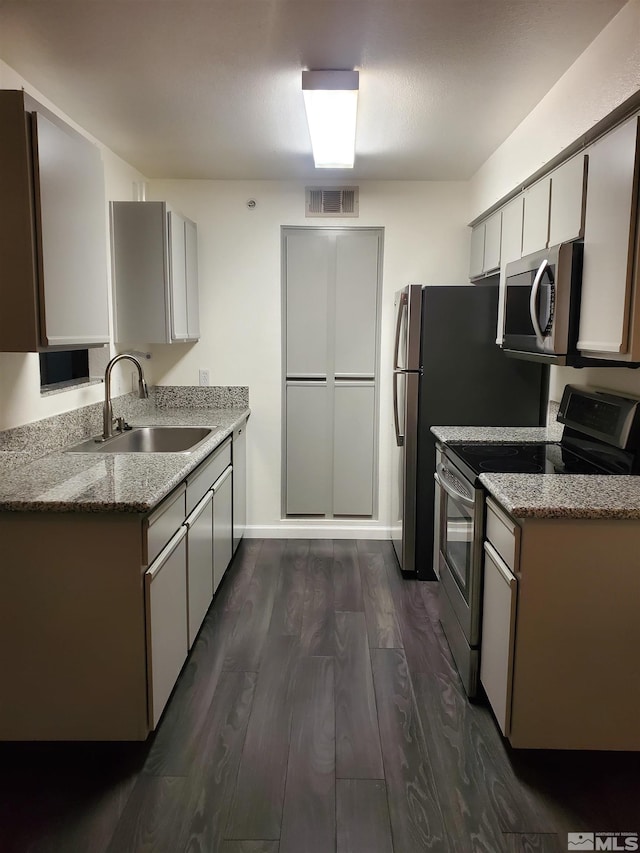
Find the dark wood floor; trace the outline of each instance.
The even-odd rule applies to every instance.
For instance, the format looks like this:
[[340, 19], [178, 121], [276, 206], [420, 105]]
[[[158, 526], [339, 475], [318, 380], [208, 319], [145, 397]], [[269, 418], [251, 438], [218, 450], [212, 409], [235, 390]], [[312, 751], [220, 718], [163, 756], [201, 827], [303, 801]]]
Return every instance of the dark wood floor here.
[[247, 540], [242, 545], [210, 611], [158, 729], [145, 744], [0, 744], [0, 852], [7, 853], [280, 853], [423, 853], [427, 851], [510, 853], [566, 851], [568, 831], [638, 831], [640, 827], [640, 754], [513, 751], [505, 744], [485, 703], [469, 704], [458, 678], [437, 618], [437, 584], [402, 581], [388, 542]]

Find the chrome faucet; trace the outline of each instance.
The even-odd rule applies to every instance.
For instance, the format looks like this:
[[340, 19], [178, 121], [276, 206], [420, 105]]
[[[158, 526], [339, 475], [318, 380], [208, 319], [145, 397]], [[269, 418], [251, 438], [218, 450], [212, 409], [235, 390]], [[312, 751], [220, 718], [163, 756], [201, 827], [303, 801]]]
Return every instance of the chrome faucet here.
[[103, 441], [113, 437], [113, 427], [116, 422], [120, 431], [124, 429], [124, 419], [120, 418], [114, 419], [111, 400], [111, 373], [114, 366], [120, 360], [127, 359], [133, 362], [137, 368], [138, 372], [138, 391], [140, 399], [147, 399], [149, 395], [141, 363], [137, 358], [129, 354], [124, 353], [114, 356], [109, 362], [106, 367], [104, 380], [105, 386], [105, 398], [103, 406], [103, 433], [101, 439]]

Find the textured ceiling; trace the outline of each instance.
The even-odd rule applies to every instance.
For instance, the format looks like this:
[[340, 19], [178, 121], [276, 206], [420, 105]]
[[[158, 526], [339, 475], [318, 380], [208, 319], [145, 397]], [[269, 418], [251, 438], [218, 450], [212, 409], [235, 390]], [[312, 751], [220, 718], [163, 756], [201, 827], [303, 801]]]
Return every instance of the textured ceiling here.
[[468, 179], [531, 110], [619, 10], [626, 0], [125, 0], [0, 0], [0, 58], [101, 141], [149, 177], [264, 179], [335, 177], [313, 167], [300, 87], [301, 68], [359, 68], [360, 92], [355, 170], [336, 174], [342, 179]]

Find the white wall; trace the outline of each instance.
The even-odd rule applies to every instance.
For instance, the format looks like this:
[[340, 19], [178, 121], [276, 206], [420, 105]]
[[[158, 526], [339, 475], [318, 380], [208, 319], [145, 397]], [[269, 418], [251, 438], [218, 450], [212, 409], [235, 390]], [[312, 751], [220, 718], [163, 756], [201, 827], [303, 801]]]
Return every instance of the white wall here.
[[543, 166], [633, 94], [640, 89], [640, 0], [631, 0], [610, 22], [520, 125], [481, 167], [470, 182], [471, 220], [477, 217]]
[[[630, 0], [511, 135], [482, 166], [470, 182], [471, 219], [479, 216], [640, 89], [640, 0]], [[602, 368], [576, 369], [551, 367], [550, 398], [559, 400], [565, 384], [591, 385], [640, 396], [640, 371], [626, 368]]]
[[[360, 184], [360, 216], [358, 220], [304, 219], [304, 184], [295, 182], [189, 181], [154, 181], [149, 184], [148, 198], [165, 200], [198, 223], [202, 338], [198, 344], [149, 347], [153, 357], [144, 366], [154, 382], [161, 384], [197, 384], [199, 367], [210, 368], [212, 384], [249, 386], [252, 415], [249, 425], [249, 493], [248, 522], [258, 534], [280, 527], [281, 408], [281, 226], [348, 225], [385, 227], [381, 365], [389, 365], [391, 354], [393, 292], [410, 282], [453, 284], [466, 283], [469, 246], [467, 183], [380, 182]], [[392, 438], [391, 389], [389, 371], [383, 371], [381, 384], [380, 467], [380, 521], [378, 527], [389, 524], [389, 462], [386, 451]], [[254, 210], [247, 209], [246, 202], [252, 198], [258, 202]], [[287, 531], [300, 529], [304, 525], [292, 523]]]
[[[40, 391], [39, 356], [34, 353], [0, 353], [0, 430], [30, 422], [96, 402], [101, 400], [104, 392], [101, 384], [42, 397]], [[132, 198], [132, 182], [143, 178], [140, 174], [87, 133], [43, 96], [11, 68], [0, 60], [0, 89], [24, 89], [46, 107], [61, 117], [77, 130], [99, 145], [102, 153], [105, 172], [106, 200], [121, 199], [127, 200]], [[128, 369], [114, 374], [113, 394], [131, 390]], [[107, 210], [105, 206], [105, 224], [108, 220]], [[108, 232], [105, 227], [105, 240], [108, 241]]]

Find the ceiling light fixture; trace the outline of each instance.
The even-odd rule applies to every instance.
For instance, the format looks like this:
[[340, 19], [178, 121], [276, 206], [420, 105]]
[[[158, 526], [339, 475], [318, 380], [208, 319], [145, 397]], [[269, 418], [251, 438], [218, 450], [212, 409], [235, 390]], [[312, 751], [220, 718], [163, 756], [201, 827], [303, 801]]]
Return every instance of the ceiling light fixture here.
[[357, 102], [359, 83], [359, 72], [351, 70], [311, 70], [302, 72], [302, 86], [307, 118], [316, 168], [354, 168]]

